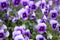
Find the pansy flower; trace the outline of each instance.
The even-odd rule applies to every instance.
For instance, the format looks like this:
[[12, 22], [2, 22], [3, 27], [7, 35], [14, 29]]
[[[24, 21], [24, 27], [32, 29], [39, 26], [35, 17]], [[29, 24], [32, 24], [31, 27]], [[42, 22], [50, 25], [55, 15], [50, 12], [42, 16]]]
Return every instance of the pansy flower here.
[[42, 33], [46, 32], [47, 27], [45, 23], [39, 23], [36, 27], [36, 28], [40, 34], [44, 34]]
[[36, 40], [46, 40], [46, 38], [42, 35], [38, 34], [36, 37]]
[[5, 37], [5, 35], [4, 30], [0, 30], [0, 39], [4, 39]]
[[8, 8], [8, 4], [7, 0], [0, 0], [0, 9], [3, 10], [7, 9]]
[[27, 20], [28, 18], [28, 16], [26, 12], [23, 12], [21, 16], [23, 20]]
[[29, 4], [31, 10], [36, 11], [37, 8], [35, 3], [32, 1], [30, 1]]
[[20, 5], [20, 1], [22, 0], [12, 0], [13, 5], [16, 7], [18, 7]]
[[28, 18], [28, 13], [26, 9], [23, 8], [19, 10], [18, 13], [19, 18], [22, 18], [22, 20], [27, 20]]
[[21, 3], [24, 8], [26, 6], [29, 5], [29, 0], [21, 0]]
[[58, 12], [55, 10], [51, 10], [50, 13], [50, 18], [52, 19], [56, 19], [58, 15]]
[[50, 23], [53, 30], [56, 30], [58, 23], [56, 20], [50, 20]]
[[9, 31], [5, 32], [5, 31], [0, 29], [0, 40], [2, 40], [9, 36]]
[[26, 35], [29, 39], [31, 36], [31, 34], [29, 29], [28, 28], [25, 32], [25, 37]]
[[40, 4], [40, 9], [44, 9], [46, 6], [46, 1], [44, 0], [42, 0]]

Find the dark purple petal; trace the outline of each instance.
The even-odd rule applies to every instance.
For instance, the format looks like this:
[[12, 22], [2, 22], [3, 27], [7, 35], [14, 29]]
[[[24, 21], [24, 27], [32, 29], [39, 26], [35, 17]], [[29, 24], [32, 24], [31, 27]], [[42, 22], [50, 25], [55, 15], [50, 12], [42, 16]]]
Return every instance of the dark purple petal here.
[[23, 6], [27, 6], [28, 4], [28, 3], [24, 1], [22, 4]]
[[4, 33], [0, 33], [0, 38], [4, 38], [5, 34], [4, 36]]
[[36, 17], [32, 15], [31, 17], [30, 15], [30, 19], [35, 19]]
[[56, 13], [54, 13], [51, 15], [53, 19], [54, 18], [56, 17]]
[[6, 2], [1, 2], [1, 6], [0, 4], [2, 10], [7, 9], [8, 5]]
[[46, 20], [45, 19], [41, 19], [41, 23], [46, 23]]
[[56, 29], [57, 23], [53, 24], [52, 23], [52, 28], [55, 29]]
[[36, 10], [36, 5], [34, 4], [29, 7], [33, 10]]
[[45, 31], [45, 27], [43, 26], [42, 25], [39, 29], [39, 31], [43, 31], [44, 32]]
[[44, 40], [44, 38], [39, 38], [39, 40]]
[[27, 16], [27, 14], [25, 13], [23, 13], [23, 18], [26, 18]]
[[13, 3], [14, 6], [19, 6], [20, 2], [20, 0], [14, 0]]

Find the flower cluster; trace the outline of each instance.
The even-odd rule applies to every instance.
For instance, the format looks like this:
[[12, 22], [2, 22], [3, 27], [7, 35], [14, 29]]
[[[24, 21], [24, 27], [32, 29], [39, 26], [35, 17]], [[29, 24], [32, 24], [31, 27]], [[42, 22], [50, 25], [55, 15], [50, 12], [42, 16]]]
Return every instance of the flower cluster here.
[[[54, 39], [59, 40], [55, 38], [55, 39], [51, 37], [53, 37], [55, 36], [51, 33], [54, 31], [55, 32], [59, 32], [56, 34], [59, 34], [60, 32], [60, 23], [59, 25], [60, 17], [60, 10], [59, 12], [60, 8], [60, 0], [0, 0], [0, 11], [1, 9], [0, 17], [1, 21], [0, 19], [0, 27], [1, 25], [0, 30], [0, 36], [1, 40], [3, 40], [7, 37], [9, 36], [10, 39], [9, 32], [11, 31], [10, 35], [13, 36], [11, 38], [11, 39], [16, 40], [32, 40], [30, 39], [35, 40], [47, 40], [51, 39], [52, 40], [56, 40]], [[11, 34], [12, 32], [12, 35]]]
[[31, 36], [30, 30], [28, 29], [23, 28], [26, 26], [24, 25], [21, 26], [16, 26], [14, 29], [14, 30], [12, 34], [12, 38], [15, 40], [29, 40]]

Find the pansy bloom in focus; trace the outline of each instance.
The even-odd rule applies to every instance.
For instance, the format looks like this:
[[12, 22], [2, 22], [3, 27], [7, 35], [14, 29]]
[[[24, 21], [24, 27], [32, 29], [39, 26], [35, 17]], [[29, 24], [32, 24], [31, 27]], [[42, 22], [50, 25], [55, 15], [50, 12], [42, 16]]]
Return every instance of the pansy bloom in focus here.
[[56, 20], [50, 20], [50, 23], [53, 30], [56, 30], [58, 23]]
[[29, 4], [31, 10], [36, 11], [37, 8], [35, 3], [32, 1], [30, 1]]
[[44, 34], [42, 33], [46, 32], [47, 27], [45, 23], [39, 23], [36, 27], [36, 28], [40, 34]]
[[7, 0], [0, 0], [0, 9], [3, 10], [7, 9], [8, 8], [8, 4]]
[[58, 15], [58, 12], [55, 10], [51, 10], [50, 13], [50, 18], [52, 19], [56, 19]]
[[22, 18], [22, 20], [27, 20], [28, 18], [28, 13], [26, 9], [23, 8], [19, 10], [18, 13], [19, 18]]

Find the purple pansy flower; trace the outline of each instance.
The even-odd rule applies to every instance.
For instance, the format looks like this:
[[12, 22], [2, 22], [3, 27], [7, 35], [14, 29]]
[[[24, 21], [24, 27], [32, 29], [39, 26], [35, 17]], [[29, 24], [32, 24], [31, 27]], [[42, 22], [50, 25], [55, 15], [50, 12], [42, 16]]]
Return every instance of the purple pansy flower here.
[[28, 13], [26, 9], [23, 8], [19, 10], [18, 13], [19, 18], [22, 18], [22, 20], [27, 20], [28, 18]]
[[56, 30], [58, 23], [56, 20], [50, 20], [50, 23], [53, 30]]
[[8, 8], [8, 4], [7, 0], [0, 0], [0, 9], [3, 10], [7, 9]]
[[44, 34], [42, 33], [46, 32], [47, 27], [45, 23], [39, 23], [36, 27], [36, 28], [40, 34]]
[[44, 9], [46, 6], [46, 1], [44, 0], [42, 0], [40, 4], [40, 9]]
[[31, 10], [36, 11], [37, 8], [34, 2], [32, 1], [30, 1], [29, 4]]
[[6, 33], [5, 31], [0, 29], [0, 40], [2, 40], [9, 36], [9, 32], [7, 31]]
[[45, 40], [47, 39], [43, 36], [39, 34], [36, 36], [36, 40]]
[[28, 14], [25, 12], [23, 12], [21, 16], [23, 20], [27, 20], [28, 18]]
[[24, 8], [26, 6], [29, 5], [29, 0], [21, 0], [21, 3]]
[[13, 5], [16, 7], [18, 7], [20, 5], [20, 1], [22, 0], [12, 0]]
[[55, 10], [51, 10], [50, 13], [50, 18], [52, 19], [56, 19], [58, 15], [58, 12]]
[[25, 37], [26, 35], [29, 39], [31, 37], [30, 30], [28, 28], [25, 32]]

